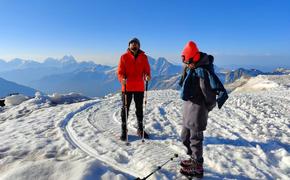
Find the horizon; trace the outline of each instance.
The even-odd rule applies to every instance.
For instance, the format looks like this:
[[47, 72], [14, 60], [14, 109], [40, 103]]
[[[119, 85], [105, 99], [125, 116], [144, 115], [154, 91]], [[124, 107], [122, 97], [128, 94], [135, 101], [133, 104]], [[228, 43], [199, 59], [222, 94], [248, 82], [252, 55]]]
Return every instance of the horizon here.
[[[126, 50], [130, 39], [137, 36], [141, 42], [141, 48], [150, 56], [156, 59], [162, 57], [175, 64], [181, 64], [180, 54], [185, 44], [190, 40], [195, 41], [201, 51], [214, 55], [216, 66], [227, 66], [233, 64], [239, 66], [245, 66], [290, 67], [290, 53], [288, 47], [290, 47], [290, 23], [288, 19], [290, 15], [290, 2], [286, 0], [276, 1], [270, 0], [265, 2], [261, 0], [249, 1], [241, 0], [233, 2], [223, 0], [218, 2], [208, 1], [199, 2], [195, 1], [171, 1], [170, 3], [158, 2], [151, 0], [141, 0], [137, 2], [132, 0], [122, 1], [109, 0], [105, 2], [89, 0], [82, 2], [64, 0], [60, 1], [39, 2], [35, 0], [26, 2], [16, 1], [7, 1], [1, 2], [0, 11], [0, 21], [1, 25], [0, 36], [1, 41], [0, 48], [0, 59], [7, 61], [17, 58], [34, 60], [40, 62], [49, 57], [59, 59], [67, 54], [71, 54], [79, 61], [92, 61], [98, 64], [111, 65], [117, 65], [120, 57]], [[202, 13], [205, 8], [209, 13]], [[137, 23], [131, 21], [137, 18]]]
[[[290, 69], [290, 66], [285, 65], [275, 66], [268, 65], [268, 66], [264, 64], [263, 65], [255, 64], [218, 64], [214, 62], [214, 65], [218, 66], [216, 67], [223, 68], [229, 70], [235, 70], [240, 68], [249, 69], [256, 69], [265, 72], [271, 72], [279, 68], [281, 68]], [[8, 60], [7, 60], [0, 58], [0, 62], [1, 60], [7, 63], [14, 60], [35, 61], [33, 62], [43, 63], [48, 59], [52, 59], [60, 61], [62, 59], [66, 57], [72, 57], [77, 63], [86, 62], [92, 62], [96, 64], [103, 65], [112, 66], [110, 67], [115, 67], [119, 64], [112, 64], [114, 65], [98, 63], [94, 61], [88, 59], [86, 60], [81, 60], [72, 55], [65, 55], [59, 58], [57, 57], [48, 57], [42, 60], [38, 61], [34, 59], [29, 59], [15, 58]], [[149, 57], [155, 59], [153, 60], [157, 60], [161, 58], [165, 58], [168, 62], [174, 65], [182, 66], [182, 64], [181, 62], [177, 62], [177, 63], [164, 57], [154, 57], [150, 56]], [[227, 56], [231, 57], [231, 55], [229, 55]], [[267, 55], [264, 56], [267, 57]]]

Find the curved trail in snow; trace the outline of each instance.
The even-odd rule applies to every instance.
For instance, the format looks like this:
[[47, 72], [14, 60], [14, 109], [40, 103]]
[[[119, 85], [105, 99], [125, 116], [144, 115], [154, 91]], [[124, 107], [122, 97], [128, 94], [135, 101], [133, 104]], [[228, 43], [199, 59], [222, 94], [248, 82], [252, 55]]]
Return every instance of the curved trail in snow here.
[[[119, 140], [120, 130], [120, 118], [118, 118], [120, 113], [120, 98], [115, 96], [97, 102], [91, 103], [70, 114], [62, 123], [61, 127], [64, 127], [66, 139], [75, 147], [77, 147], [90, 156], [95, 158], [107, 164], [115, 169], [131, 175], [135, 177], [143, 177], [147, 175], [159, 165], [165, 162], [176, 154], [178, 152], [173, 148], [177, 145], [173, 145], [171, 142], [160, 139], [153, 135], [151, 140], [145, 140], [144, 144], [136, 134], [136, 129], [134, 123], [136, 123], [135, 114], [131, 113], [128, 123], [129, 138], [130, 146], [125, 145], [125, 143]], [[168, 163], [169, 169], [177, 170], [176, 163]], [[133, 104], [130, 112], [134, 112], [134, 104]], [[167, 174], [171, 176], [174, 174], [168, 172]], [[161, 153], [163, 157], [159, 157]]]
[[72, 148], [77, 148], [79, 149], [88, 155], [97, 159], [117, 170], [123, 173], [125, 173], [132, 176], [137, 177], [139, 174], [133, 172], [128, 169], [121, 168], [113, 163], [108, 163], [108, 159], [99, 155], [99, 153], [93, 148], [88, 145], [84, 142], [83, 142], [78, 138], [78, 134], [73, 130], [72, 125], [75, 116], [79, 113], [83, 111], [86, 111], [90, 109], [95, 105], [96, 105], [101, 102], [99, 100], [90, 103], [86, 103], [86, 104], [82, 106], [77, 110], [68, 114], [65, 119], [61, 122], [60, 126], [63, 130], [65, 139], [74, 147]]
[[[186, 157], [184, 148], [180, 140], [179, 132], [181, 131], [182, 107], [182, 101], [177, 98], [178, 91], [167, 90], [167, 91], [150, 91], [147, 107], [144, 117], [146, 129], [150, 135], [150, 139], [144, 143], [137, 137], [136, 132], [137, 123], [135, 113], [134, 103], [132, 103], [128, 120], [128, 126], [130, 146], [126, 146], [125, 143], [119, 140], [120, 130], [121, 126], [120, 121], [120, 110], [121, 104], [120, 97], [116, 95], [94, 102], [85, 105], [75, 112], [72, 112], [63, 122], [61, 126], [65, 129], [65, 137], [73, 146], [79, 148], [87, 154], [103, 162], [109, 166], [117, 170], [128, 174], [134, 177], [144, 177], [154, 170], [157, 166], [162, 164], [172, 157], [176, 153], [180, 154], [182, 157]], [[233, 94], [225, 105], [221, 110], [216, 109], [209, 114], [209, 118], [208, 127], [205, 133], [205, 144], [204, 148], [206, 172], [205, 178], [227, 178], [242, 179], [247, 178], [270, 179], [275, 177], [280, 178], [285, 178], [285, 172], [279, 166], [279, 159], [275, 153], [290, 147], [287, 144], [290, 135], [287, 131], [289, 124], [288, 120], [290, 99], [265, 94], [263, 93], [259, 94]], [[169, 163], [154, 175], [156, 179], [176, 179], [181, 178], [179, 172], [178, 162], [174, 161]], [[285, 134], [281, 133], [281, 129], [286, 130]]]

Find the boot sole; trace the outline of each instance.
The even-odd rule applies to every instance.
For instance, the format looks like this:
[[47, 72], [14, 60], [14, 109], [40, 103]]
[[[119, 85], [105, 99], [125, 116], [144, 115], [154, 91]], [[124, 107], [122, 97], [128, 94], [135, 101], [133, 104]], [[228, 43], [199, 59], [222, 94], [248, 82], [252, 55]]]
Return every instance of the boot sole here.
[[185, 172], [180, 171], [181, 174], [184, 175], [188, 177], [192, 177], [193, 179], [193, 177], [198, 178], [203, 178], [204, 174], [203, 173], [197, 174], [198, 173], [194, 174], [189, 174]]

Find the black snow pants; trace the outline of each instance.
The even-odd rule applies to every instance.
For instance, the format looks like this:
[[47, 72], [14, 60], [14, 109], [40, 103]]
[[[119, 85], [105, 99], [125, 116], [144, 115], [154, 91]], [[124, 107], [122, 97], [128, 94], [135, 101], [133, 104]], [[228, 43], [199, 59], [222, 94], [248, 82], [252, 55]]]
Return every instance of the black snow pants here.
[[[135, 112], [137, 119], [138, 126], [138, 130], [143, 131], [143, 106], [144, 92], [127, 92], [127, 114], [129, 117], [129, 112], [130, 106], [132, 99], [133, 97], [134, 99], [136, 111]], [[122, 105], [121, 116], [122, 122], [121, 129], [122, 127], [122, 132], [124, 132], [126, 131], [126, 127], [125, 102], [125, 94], [123, 91], [122, 96]]]

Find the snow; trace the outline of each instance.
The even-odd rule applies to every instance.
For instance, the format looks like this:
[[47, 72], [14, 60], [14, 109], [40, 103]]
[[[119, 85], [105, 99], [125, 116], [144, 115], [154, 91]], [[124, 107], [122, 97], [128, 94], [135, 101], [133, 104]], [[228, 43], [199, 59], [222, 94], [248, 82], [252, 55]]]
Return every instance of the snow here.
[[61, 94], [57, 93], [53, 93], [53, 94], [48, 96], [51, 102], [55, 104], [64, 104], [69, 103], [67, 104], [78, 102], [84, 101], [89, 99], [90, 98], [80, 95], [82, 94], [77, 93]]
[[[60, 104], [68, 104], [85, 101], [91, 99], [80, 94], [76, 93], [63, 94], [55, 93], [51, 95], [45, 95], [40, 92], [36, 92], [35, 94], [35, 98], [32, 99], [32, 102], [37, 104], [47, 102], [47, 103], [55, 105]], [[17, 94], [19, 95], [12, 95], [5, 98], [5, 105], [8, 106], [15, 106], [20, 104], [25, 101], [29, 99], [30, 98], [26, 96], [21, 94]]]
[[242, 77], [238, 79], [232, 83], [226, 84], [224, 85], [227, 91], [227, 92], [231, 92], [235, 90], [237, 88], [241, 86], [242, 86], [247, 83], [250, 78], [248, 77], [246, 77], [242, 76]]
[[[143, 178], [167, 161], [177, 153], [179, 157], [170, 161], [148, 179], [186, 179], [179, 174], [179, 161], [187, 157], [185, 149], [180, 141], [180, 136], [182, 117], [182, 101], [179, 97], [179, 92], [174, 90], [148, 91], [148, 105], [144, 107], [146, 131], [150, 133], [150, 139], [143, 143], [136, 135], [136, 122], [134, 103], [132, 102], [128, 122], [130, 147], [119, 140], [120, 130], [120, 113], [121, 101], [120, 94], [110, 95], [103, 98], [89, 100], [75, 94], [46, 96], [39, 93], [33, 98], [25, 101], [18, 105], [2, 108], [0, 112], [0, 180], [17, 179], [70, 179], [74, 180], [83, 179], [102, 179], [106, 180], [113, 179], [119, 180], [132, 179], [138, 177]], [[290, 105], [290, 76], [260, 76], [252, 78], [237, 91], [231, 94], [229, 99], [221, 110], [215, 109], [209, 114], [208, 127], [205, 133], [204, 149], [205, 167], [205, 179], [289, 179], [290, 173], [290, 133], [289, 129]], [[255, 82], [250, 86], [250, 81]], [[75, 102], [79, 99], [83, 102]]]
[[[290, 86], [290, 84], [289, 80], [287, 81], [288, 80], [290, 75], [259, 75], [256, 77], [250, 78], [250, 79], [247, 83], [242, 86], [235, 89], [234, 92], [249, 92], [265, 90], [278, 88], [279, 89], [284, 88]], [[286, 79], [286, 82], [280, 82], [280, 79]]]
[[5, 105], [8, 106], [13, 106], [21, 104], [22, 102], [28, 99], [29, 99], [29, 97], [19, 94], [20, 95], [15, 95], [9, 96], [5, 98]]

